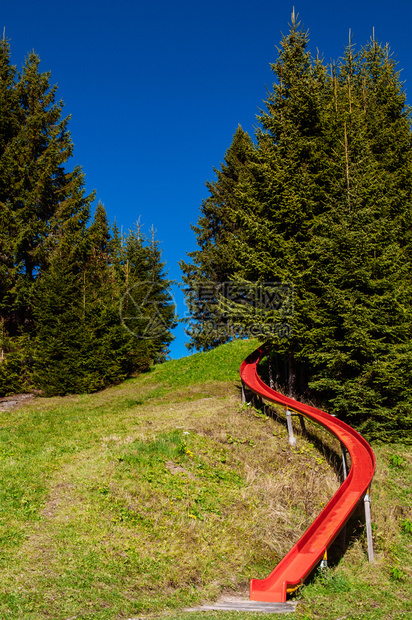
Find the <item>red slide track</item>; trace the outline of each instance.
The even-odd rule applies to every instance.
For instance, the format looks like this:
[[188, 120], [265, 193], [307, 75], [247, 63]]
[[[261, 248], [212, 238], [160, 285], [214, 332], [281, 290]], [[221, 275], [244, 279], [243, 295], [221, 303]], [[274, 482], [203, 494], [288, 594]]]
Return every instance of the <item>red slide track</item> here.
[[368, 490], [375, 471], [375, 459], [371, 447], [359, 433], [342, 421], [316, 408], [300, 403], [273, 390], [262, 381], [257, 372], [257, 365], [266, 355], [264, 348], [259, 348], [244, 360], [240, 368], [241, 381], [250, 390], [264, 399], [276, 403], [296, 412], [321, 425], [340, 440], [350, 454], [351, 466], [348, 475], [335, 494], [300, 539], [274, 569], [266, 579], [252, 579], [250, 583], [250, 599], [255, 601], [286, 602], [287, 594], [297, 588], [324, 556], [325, 552], [336, 537]]

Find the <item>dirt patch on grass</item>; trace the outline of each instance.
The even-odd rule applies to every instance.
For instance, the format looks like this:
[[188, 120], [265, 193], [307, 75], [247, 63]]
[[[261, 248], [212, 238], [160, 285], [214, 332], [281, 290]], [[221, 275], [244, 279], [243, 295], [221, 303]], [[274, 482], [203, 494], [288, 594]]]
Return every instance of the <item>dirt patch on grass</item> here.
[[6, 411], [14, 409], [19, 406], [24, 402], [31, 402], [34, 398], [35, 395], [32, 393], [27, 393], [25, 394], [16, 394], [9, 396], [0, 398], [0, 411]]
[[68, 483], [58, 483], [52, 490], [48, 498], [45, 506], [41, 512], [42, 516], [50, 519], [54, 518], [58, 512], [62, 504], [65, 505], [71, 501], [74, 487], [74, 484]]
[[172, 473], [174, 475], [182, 473], [192, 479], [195, 479], [195, 476], [189, 471], [183, 467], [177, 465], [171, 461], [167, 461], [166, 465], [166, 469]]

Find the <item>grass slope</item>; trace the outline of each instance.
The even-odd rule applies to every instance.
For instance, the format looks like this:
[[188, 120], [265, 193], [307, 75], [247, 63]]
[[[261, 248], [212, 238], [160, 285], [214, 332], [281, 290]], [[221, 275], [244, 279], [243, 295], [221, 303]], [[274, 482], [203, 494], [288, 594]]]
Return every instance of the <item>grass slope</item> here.
[[[250, 577], [265, 577], [307, 527], [338, 487], [338, 473], [332, 466], [340, 447], [314, 427], [311, 440], [299, 436], [296, 449], [290, 449], [284, 424], [240, 404], [238, 367], [256, 343], [240, 341], [156, 367], [153, 371], [94, 395], [34, 400], [15, 410], [0, 414], [0, 566], [1, 572], [0, 617], [24, 620], [60, 619], [107, 620], [168, 614], [168, 618], [195, 618], [177, 610], [215, 598], [223, 591], [246, 591]], [[378, 465], [372, 504], [377, 561], [371, 566], [367, 563], [363, 533], [353, 539], [339, 564], [319, 574], [298, 595], [297, 618], [314, 619], [359, 618], [406, 619], [411, 611], [411, 455], [404, 446], [375, 446]], [[221, 618], [254, 618], [257, 614], [198, 613], [202, 620], [217, 615]], [[325, 442], [319, 451], [318, 438]]]

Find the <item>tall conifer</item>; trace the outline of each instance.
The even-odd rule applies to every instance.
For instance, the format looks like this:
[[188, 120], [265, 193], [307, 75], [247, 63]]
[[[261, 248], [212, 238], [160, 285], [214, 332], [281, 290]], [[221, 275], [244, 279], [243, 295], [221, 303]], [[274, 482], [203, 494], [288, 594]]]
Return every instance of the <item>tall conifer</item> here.
[[189, 347], [198, 350], [207, 350], [229, 340], [233, 332], [224, 312], [219, 311], [219, 300], [223, 285], [233, 279], [237, 264], [236, 248], [234, 241], [243, 234], [243, 226], [239, 216], [239, 199], [238, 192], [244, 178], [250, 176], [249, 165], [255, 158], [255, 148], [249, 135], [239, 126], [234, 134], [232, 142], [226, 153], [220, 170], [215, 168], [216, 180], [205, 184], [210, 194], [202, 203], [200, 216], [197, 225], [192, 227], [197, 237], [199, 249], [189, 254], [190, 262], [181, 261], [180, 265], [183, 273], [183, 281], [185, 285], [186, 301], [191, 314], [187, 331], [190, 338]]
[[[336, 412], [361, 423], [369, 433], [384, 436], [408, 426], [407, 415], [402, 420], [395, 414], [398, 406], [405, 412], [405, 397], [410, 403], [410, 396], [398, 396], [397, 405], [382, 387], [390, 383], [389, 376], [384, 377], [392, 364], [399, 367], [398, 351], [408, 368], [407, 359], [411, 335], [410, 278], [410, 260], [404, 225], [409, 215], [412, 194], [407, 172], [411, 159], [411, 134], [405, 100], [394, 65], [386, 49], [373, 40], [356, 55], [349, 45], [334, 81], [330, 109], [330, 159], [333, 163], [330, 173], [334, 191], [329, 196], [329, 211], [318, 220], [314, 237], [312, 260], [316, 268], [317, 306], [326, 320], [317, 334], [313, 348], [308, 354], [313, 370], [311, 388], [329, 402]], [[406, 373], [402, 373], [405, 387], [409, 382]]]
[[[117, 230], [112, 240], [105, 208], [98, 203], [93, 219], [89, 223], [90, 207], [93, 197], [84, 195], [84, 176], [79, 166], [68, 173], [64, 167], [74, 151], [68, 128], [69, 118], [62, 118], [63, 103], [56, 100], [57, 88], [50, 85], [50, 73], [41, 73], [39, 57], [33, 53], [29, 55], [20, 74], [11, 66], [8, 43], [3, 39], [0, 49], [0, 321], [1, 328], [0, 392], [21, 389], [26, 378], [31, 375], [35, 386], [48, 394], [92, 391], [122, 379], [137, 370], [147, 369], [154, 360], [164, 359], [175, 321], [169, 306], [169, 283], [163, 274], [160, 252], [154, 239], [150, 247], [141, 243], [123, 250]], [[160, 338], [137, 343], [122, 323], [119, 308], [128, 285], [130, 260], [133, 264], [133, 281], [156, 279], [160, 284], [161, 298], [164, 303], [165, 331]]]
[[27, 59], [22, 71], [13, 84], [7, 85], [7, 90], [13, 92], [19, 126], [9, 133], [6, 147], [0, 155], [0, 186], [3, 217], [2, 237], [9, 240], [7, 254], [17, 272], [15, 280], [13, 305], [16, 319], [22, 324], [30, 320], [30, 298], [36, 276], [48, 268], [48, 257], [65, 234], [72, 234], [86, 225], [92, 196], [84, 197], [84, 176], [80, 168], [76, 167], [73, 172], [66, 172], [64, 165], [71, 156], [73, 147], [68, 130], [68, 119], [62, 119], [63, 102], [56, 103], [56, 87], [50, 87], [50, 74], [39, 72], [39, 59], [33, 52]]
[[[271, 66], [276, 80], [266, 102], [266, 110], [258, 117], [261, 125], [256, 134], [257, 148], [233, 194], [232, 231], [224, 240], [230, 251], [229, 272], [233, 280], [246, 286], [271, 282], [290, 284], [294, 290], [294, 313], [287, 318], [291, 331], [286, 339], [272, 329], [285, 318], [271, 308], [264, 308], [260, 317], [250, 312], [240, 314], [235, 304], [225, 306], [227, 321], [236, 316], [250, 332], [254, 324], [260, 324], [262, 336], [276, 350], [277, 382], [282, 385], [281, 368], [287, 369], [283, 379], [287, 391], [313, 400], [360, 425], [371, 436], [386, 436], [410, 428], [411, 393], [409, 371], [411, 364], [411, 197], [411, 136], [410, 113], [394, 62], [387, 47], [380, 46], [374, 38], [357, 53], [351, 39], [341, 61], [328, 70], [319, 56], [313, 58], [308, 50], [308, 33], [302, 30], [293, 12], [290, 31], [282, 40], [277, 61]], [[201, 244], [210, 226], [210, 216], [195, 231]], [[197, 265], [205, 266], [211, 250], [203, 259], [201, 252], [197, 256]], [[186, 266], [186, 277], [194, 275], [196, 267], [191, 273]], [[211, 241], [217, 247], [218, 232]], [[197, 343], [202, 346], [202, 337], [197, 335]]]

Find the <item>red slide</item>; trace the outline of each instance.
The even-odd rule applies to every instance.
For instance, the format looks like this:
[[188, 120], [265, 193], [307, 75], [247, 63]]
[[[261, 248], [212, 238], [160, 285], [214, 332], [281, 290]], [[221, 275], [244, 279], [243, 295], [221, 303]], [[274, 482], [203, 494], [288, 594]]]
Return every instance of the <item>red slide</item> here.
[[336, 537], [368, 490], [375, 470], [375, 459], [371, 447], [359, 433], [342, 421], [314, 407], [302, 404], [271, 389], [262, 381], [257, 372], [257, 365], [266, 355], [264, 348], [258, 348], [241, 364], [240, 373], [243, 384], [253, 392], [265, 399], [299, 413], [321, 425], [340, 440], [350, 454], [351, 467], [346, 479], [322, 511], [299, 540], [269, 575], [266, 579], [252, 579], [250, 585], [250, 599], [255, 601], [278, 602], [286, 602], [287, 594], [297, 588], [324, 556], [326, 551]]

